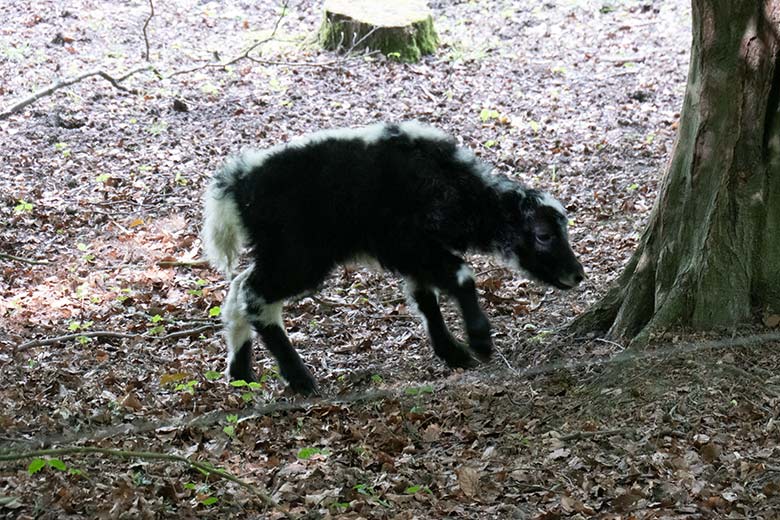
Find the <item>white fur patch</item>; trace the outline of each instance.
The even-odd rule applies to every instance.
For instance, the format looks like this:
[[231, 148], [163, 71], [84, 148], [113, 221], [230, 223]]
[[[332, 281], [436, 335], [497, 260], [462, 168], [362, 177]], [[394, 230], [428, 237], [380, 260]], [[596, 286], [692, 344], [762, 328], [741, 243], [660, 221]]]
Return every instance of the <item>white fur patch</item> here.
[[428, 125], [426, 125], [416, 120], [400, 123], [399, 127], [401, 131], [413, 140], [417, 139], [448, 140], [452, 139], [444, 132], [438, 129]]
[[235, 200], [221, 191], [216, 185], [212, 183], [206, 191], [203, 233], [204, 251], [211, 264], [223, 273], [230, 274], [238, 257], [246, 236]]
[[465, 285], [468, 281], [472, 281], [474, 278], [474, 273], [472, 269], [466, 264], [462, 264], [458, 270], [456, 274], [457, 283], [461, 286]]
[[412, 278], [405, 278], [405, 283], [404, 290], [407, 302], [407, 305], [411, 312], [419, 317], [427, 333], [428, 330], [428, 322], [424, 314], [420, 310], [418, 305], [413, 295], [414, 291], [417, 290], [418, 285]]
[[279, 302], [267, 303], [262, 304], [262, 309], [259, 316], [255, 316], [249, 317], [252, 321], [256, 320], [262, 324], [268, 326], [274, 325], [284, 330], [283, 318], [282, 317], [283, 301], [277, 301]]
[[248, 169], [261, 166], [273, 152], [282, 149], [278, 146], [269, 149], [259, 150], [251, 149], [243, 151], [241, 155], [241, 160], [247, 165]]
[[228, 294], [222, 306], [222, 318], [225, 328], [225, 335], [228, 348], [228, 365], [229, 367], [235, 354], [242, 346], [247, 341], [252, 339], [253, 335], [253, 331], [246, 314], [244, 303], [241, 296], [243, 292], [243, 283], [252, 271], [250, 267], [237, 276], [231, 283]]
[[373, 144], [382, 138], [386, 126], [382, 123], [378, 123], [370, 126], [355, 128], [344, 128], [323, 130], [297, 138], [290, 142], [288, 146], [301, 147], [305, 147], [309, 145], [332, 139], [339, 140], [351, 140], [358, 139], [363, 141], [367, 144]]
[[543, 193], [539, 201], [540, 205], [545, 205], [554, 209], [558, 212], [565, 217], [567, 216], [566, 210], [559, 201], [547, 193]]
[[475, 161], [476, 157], [474, 153], [470, 149], [462, 147], [457, 147], [454, 158], [459, 162], [468, 165]]

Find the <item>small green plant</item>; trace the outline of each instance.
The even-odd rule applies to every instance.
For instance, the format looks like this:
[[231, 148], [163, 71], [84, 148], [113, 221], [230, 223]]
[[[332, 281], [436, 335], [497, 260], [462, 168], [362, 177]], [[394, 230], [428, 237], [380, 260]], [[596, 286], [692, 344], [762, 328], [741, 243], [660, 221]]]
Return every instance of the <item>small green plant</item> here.
[[95, 255], [90, 252], [90, 248], [87, 244], [81, 243], [77, 243], [76, 248], [83, 253], [82, 258], [85, 262], [89, 263], [93, 263], [95, 259]]
[[[84, 331], [89, 329], [94, 323], [93, 321], [80, 322], [74, 320], [69, 323], [68, 330], [72, 332]], [[77, 339], [78, 342], [83, 345], [91, 341], [91, 338], [84, 336], [79, 336]]]
[[217, 306], [213, 306], [215, 307], [210, 308], [208, 313], [209, 317], [219, 317], [221, 313], [221, 307]]
[[180, 172], [176, 172], [174, 179], [174, 182], [178, 185], [182, 186], [186, 186], [189, 182], [184, 175]]
[[261, 378], [261, 382], [249, 382], [242, 380], [235, 380], [230, 382], [230, 385], [237, 388], [245, 388], [249, 391], [242, 393], [241, 397], [244, 402], [247, 403], [251, 402], [255, 396], [255, 392], [261, 390], [264, 385]]
[[209, 370], [211, 371], [206, 371], [204, 374], [205, 378], [209, 381], [215, 381], [220, 379], [225, 375], [221, 372], [215, 371]]
[[219, 93], [220, 88], [212, 83], [205, 83], [205, 84], [201, 86], [201, 91], [205, 94], [209, 95], [213, 95]]
[[548, 330], [543, 330], [534, 336], [530, 338], [530, 341], [539, 343], [543, 343], [548, 340], [551, 335], [552, 335], [552, 331]]
[[601, 7], [599, 10], [601, 14], [608, 14], [616, 11], [617, 7], [614, 5], [605, 2]]
[[235, 439], [235, 428], [237, 424], [238, 420], [238, 415], [230, 414], [226, 416], [227, 425], [223, 427], [223, 432], [231, 438]]
[[148, 130], [149, 133], [155, 136], [157, 136], [167, 130], [168, 124], [167, 122], [158, 120], [149, 125]]
[[14, 211], [17, 213], [21, 213], [28, 212], [32, 211], [33, 207], [33, 204], [22, 199], [18, 199], [18, 204], [14, 207]]
[[175, 386], [174, 390], [178, 392], [187, 393], [194, 396], [195, 391], [195, 387], [199, 384], [197, 380], [190, 380], [184, 383], [180, 383]]
[[383, 378], [379, 375], [377, 374], [373, 374], [371, 377], [371, 379], [372, 383], [378, 385], [382, 383], [383, 382]]
[[412, 495], [416, 494], [420, 492], [432, 494], [432, 492], [427, 486], [417, 485], [407, 487], [403, 493]]
[[110, 288], [119, 294], [115, 297], [115, 301], [121, 303], [127, 300], [130, 296], [131, 290], [128, 288], [121, 288], [117, 286]]
[[316, 455], [320, 455], [324, 457], [329, 456], [331, 452], [326, 448], [305, 447], [299, 450], [297, 454], [298, 459], [305, 460], [309, 460], [312, 456]]
[[530, 120], [529, 119], [528, 124], [532, 130], [535, 134], [538, 134], [541, 128], [540, 123], [534, 120]]
[[410, 387], [405, 389], [404, 393], [409, 396], [419, 396], [425, 394], [433, 394], [434, 390], [432, 385], [426, 385], [419, 387]]
[[384, 507], [388, 507], [391, 505], [385, 500], [381, 499], [377, 493], [374, 488], [366, 484], [356, 484], [353, 489], [360, 494], [365, 496]]
[[200, 278], [194, 282], [196, 289], [191, 289], [187, 291], [190, 295], [199, 297], [203, 296], [203, 292], [202, 288], [208, 285], [209, 283], [208, 281]]
[[486, 148], [490, 148], [494, 147], [497, 143], [497, 141], [495, 140], [487, 140], [484, 144], [484, 145]]
[[[211, 496], [211, 490], [208, 484], [201, 484], [199, 485], [193, 482], [188, 482], [183, 485], [184, 489], [192, 491], [196, 493], [195, 499], [201, 504], [207, 506], [215, 504], [219, 498]], [[207, 471], [204, 475], [208, 476]]]
[[109, 174], [105, 173], [98, 175], [95, 177], [95, 181], [99, 183], [106, 183], [111, 177]]
[[563, 66], [556, 66], [551, 69], [551, 73], [558, 75], [563, 75], [562, 76], [566, 74], [566, 68]]
[[158, 313], [150, 318], [150, 322], [151, 328], [146, 332], [150, 335], [158, 335], [164, 332], [166, 327], [161, 323], [163, 319]]
[[496, 110], [491, 109], [483, 108], [480, 112], [479, 116], [481, 121], [484, 123], [489, 121], [493, 119], [499, 119], [500, 113]]
[[69, 323], [68, 330], [74, 332], [81, 330], [87, 330], [95, 323], [92, 321], [81, 322], [74, 320]]
[[66, 143], [60, 142], [54, 144], [54, 146], [55, 150], [59, 151], [63, 157], [67, 158], [71, 155], [71, 151]]
[[39, 472], [45, 467], [49, 467], [58, 471], [67, 472], [72, 475], [81, 475], [83, 472], [77, 469], [69, 469], [63, 461], [57, 458], [48, 459], [40, 458], [34, 458], [28, 466], [28, 474], [33, 475]]
[[627, 187], [627, 190], [630, 191], [635, 191], [639, 188], [639, 184], [635, 183], [633, 183]]

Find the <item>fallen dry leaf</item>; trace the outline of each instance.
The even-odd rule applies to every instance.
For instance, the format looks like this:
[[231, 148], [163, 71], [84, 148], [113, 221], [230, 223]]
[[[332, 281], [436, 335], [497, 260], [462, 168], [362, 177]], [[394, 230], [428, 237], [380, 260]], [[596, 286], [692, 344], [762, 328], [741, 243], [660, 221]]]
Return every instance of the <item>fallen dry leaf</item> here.
[[479, 473], [473, 468], [465, 466], [462, 466], [456, 470], [457, 479], [461, 489], [466, 496], [470, 498], [475, 498], [479, 496], [481, 490]]

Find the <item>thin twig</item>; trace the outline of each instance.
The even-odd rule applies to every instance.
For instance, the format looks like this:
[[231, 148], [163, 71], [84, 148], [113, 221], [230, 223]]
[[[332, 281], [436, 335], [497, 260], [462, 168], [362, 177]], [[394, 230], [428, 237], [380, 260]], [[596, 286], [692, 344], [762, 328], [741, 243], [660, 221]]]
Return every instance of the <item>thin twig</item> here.
[[149, 70], [153, 70], [153, 66], [148, 65], [132, 70], [117, 78], [109, 74], [102, 70], [97, 70], [85, 73], [72, 78], [56, 82], [45, 88], [18, 102], [5, 111], [0, 114], [0, 120], [3, 120], [20, 111], [29, 105], [44, 97], [48, 96], [58, 90], [74, 84], [93, 76], [99, 76], [108, 81], [111, 85], [120, 90], [133, 94], [137, 94], [136, 89], [129, 89], [121, 85], [120, 82], [135, 74]]
[[252, 44], [237, 56], [229, 61], [216, 63], [209, 63], [193, 68], [176, 71], [168, 75], [166, 79], [181, 75], [199, 71], [208, 68], [223, 68], [232, 65], [241, 60], [250, 58], [249, 54], [258, 47], [274, 39], [282, 20], [287, 15], [287, 8], [289, 0], [285, 0], [282, 6], [281, 13], [277, 19], [269, 36]]
[[503, 354], [499, 348], [494, 345], [494, 350], [498, 356], [502, 359], [511, 372], [515, 374], [516, 375], [520, 375], [520, 372], [513, 367], [509, 362], [508, 360]]
[[177, 261], [169, 261], [166, 260], [158, 262], [158, 266], [163, 267], [199, 267], [208, 266], [209, 262], [206, 260], [195, 260], [187, 261], [183, 260]]
[[14, 453], [0, 454], [0, 461], [13, 461], [34, 458], [75, 454], [99, 454], [117, 457], [175, 461], [184, 463], [206, 474], [212, 474], [241, 486], [260, 498], [268, 506], [278, 509], [278, 504], [268, 493], [254, 485], [239, 478], [226, 471], [204, 463], [192, 460], [182, 456], [167, 453], [130, 451], [93, 447], [68, 447], [62, 448], [37, 450], [21, 453]]
[[594, 431], [582, 431], [573, 433], [559, 437], [559, 441], [567, 441], [604, 436], [622, 434], [633, 430], [632, 429], [626, 428], [617, 428], [619, 429], [614, 429]]
[[8, 254], [0, 253], [0, 259], [5, 259], [22, 262], [37, 265], [48, 265], [50, 262], [46, 260], [35, 260], [16, 256]]
[[143, 33], [145, 44], [145, 50], [146, 48], [145, 57], [146, 61], [150, 63], [150, 48], [149, 41], [147, 33], [147, 28], [151, 20], [155, 14], [153, 0], [149, 0], [150, 9], [150, 13], [143, 26]]

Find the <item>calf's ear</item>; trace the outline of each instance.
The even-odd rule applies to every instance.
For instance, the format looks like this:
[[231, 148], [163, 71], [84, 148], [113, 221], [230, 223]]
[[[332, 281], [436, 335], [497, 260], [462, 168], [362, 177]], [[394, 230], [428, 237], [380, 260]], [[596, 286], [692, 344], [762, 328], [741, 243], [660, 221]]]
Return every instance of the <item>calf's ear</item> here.
[[505, 192], [501, 194], [501, 202], [502, 208], [505, 212], [510, 213], [515, 213], [520, 211], [524, 197], [521, 193], [513, 190]]

